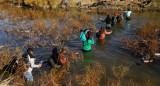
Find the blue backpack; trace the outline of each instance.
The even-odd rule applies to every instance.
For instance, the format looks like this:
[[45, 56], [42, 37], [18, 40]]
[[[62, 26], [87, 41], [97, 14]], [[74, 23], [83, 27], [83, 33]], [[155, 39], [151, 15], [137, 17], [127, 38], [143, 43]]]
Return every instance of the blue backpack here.
[[83, 42], [87, 40], [86, 35], [88, 31], [87, 29], [86, 31], [81, 33], [80, 38], [82, 42], [83, 40]]

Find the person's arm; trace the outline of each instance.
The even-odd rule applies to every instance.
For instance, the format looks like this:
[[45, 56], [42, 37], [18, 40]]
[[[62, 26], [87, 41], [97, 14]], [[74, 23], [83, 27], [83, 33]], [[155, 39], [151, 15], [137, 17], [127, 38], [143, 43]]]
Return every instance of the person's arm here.
[[34, 68], [39, 68], [40, 66], [40, 64], [38, 65], [35, 64], [34, 58], [32, 58], [30, 59], [31, 67]]
[[105, 34], [111, 34], [113, 32], [111, 31], [109, 32], [105, 31]]
[[100, 32], [98, 31], [100, 30], [96, 30], [96, 33]]
[[102, 20], [100, 21], [105, 22], [106, 22], [107, 17], [104, 21]]
[[90, 30], [87, 30], [83, 33], [86, 34], [88, 34], [86, 33]]
[[90, 44], [94, 44], [94, 39], [92, 38], [89, 43]]

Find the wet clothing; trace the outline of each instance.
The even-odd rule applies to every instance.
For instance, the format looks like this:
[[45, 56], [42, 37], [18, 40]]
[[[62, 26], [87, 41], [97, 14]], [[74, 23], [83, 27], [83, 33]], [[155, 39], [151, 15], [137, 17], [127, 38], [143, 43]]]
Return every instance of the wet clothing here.
[[108, 17], [102, 22], [105, 22], [107, 24], [111, 24], [111, 19], [112, 18]]
[[[105, 35], [107, 34], [111, 34], [113, 32], [109, 32], [105, 31], [106, 32], [102, 32], [101, 37], [98, 39], [105, 39]], [[97, 34], [99, 31], [96, 31]]]
[[83, 42], [87, 40], [86, 35], [88, 31], [87, 29], [86, 31], [81, 33], [80, 38], [82, 42], [83, 40]]
[[84, 42], [83, 43], [83, 50], [88, 51], [92, 50], [91, 49], [91, 44], [94, 44], [94, 39], [90, 39]]
[[33, 82], [33, 77], [31, 72], [28, 72], [24, 73], [24, 75], [25, 79], [26, 78], [28, 82]]
[[106, 23], [106, 28], [109, 29], [111, 28], [111, 21], [112, 21], [110, 17], [108, 17], [103, 21], [101, 21]]
[[130, 17], [126, 17], [126, 20], [131, 20], [131, 18]]
[[111, 28], [111, 24], [107, 24], [106, 27], [106, 29], [110, 29]]
[[126, 17], [130, 17], [130, 16], [132, 12], [133, 11], [125, 11], [125, 13]]

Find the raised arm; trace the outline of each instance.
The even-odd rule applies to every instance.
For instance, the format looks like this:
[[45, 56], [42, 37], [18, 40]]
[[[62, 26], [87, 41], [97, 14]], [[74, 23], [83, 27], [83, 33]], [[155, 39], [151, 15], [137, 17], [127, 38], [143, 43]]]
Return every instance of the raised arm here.
[[96, 30], [96, 33], [100, 32], [98, 31], [100, 30]]
[[105, 31], [105, 34], [111, 34], [113, 32], [111, 31], [109, 32]]
[[35, 64], [34, 58], [32, 58], [30, 59], [31, 67], [34, 68], [39, 68], [40, 66]]
[[106, 22], [107, 17], [105, 20], [101, 20], [102, 22]]

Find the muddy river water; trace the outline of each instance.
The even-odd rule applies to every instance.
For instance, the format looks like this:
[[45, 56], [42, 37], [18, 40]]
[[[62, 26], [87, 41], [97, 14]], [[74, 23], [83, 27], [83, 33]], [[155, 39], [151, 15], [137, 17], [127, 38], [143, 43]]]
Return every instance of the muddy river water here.
[[[129, 67], [129, 70], [124, 78], [122, 82], [122, 86], [128, 86], [128, 82], [132, 79], [138, 86], [144, 86], [148, 80], [151, 82], [151, 86], [159, 86], [160, 84], [160, 64], [158, 63], [153, 63], [145, 64], [141, 63], [140, 65], [136, 65], [136, 63], [138, 60], [136, 57], [129, 52], [123, 48], [122, 44], [119, 42], [121, 38], [122, 34], [122, 32], [126, 34], [127, 37], [135, 37], [134, 32], [134, 30], [138, 29], [143, 25], [153, 20], [159, 20], [160, 16], [159, 18], [160, 13], [151, 13], [147, 12], [145, 13], [136, 13], [132, 16], [132, 20], [130, 21], [125, 21], [120, 25], [118, 24], [110, 29], [114, 32], [110, 35], [107, 35], [104, 41], [99, 41], [96, 37], [94, 38], [95, 42], [95, 45], [92, 46], [92, 50], [91, 52], [83, 53], [84, 56], [86, 60], [87, 61], [83, 60], [87, 63], [92, 63], [92, 60], [95, 60], [100, 62], [106, 70], [107, 72], [107, 76], [109, 76], [111, 72], [112, 74], [111, 67], [111, 66], [116, 65], [116, 66], [120, 65], [124, 65]], [[49, 57], [51, 53], [52, 48], [36, 48], [34, 53], [37, 58], [37, 62], [41, 60], [47, 60]], [[71, 50], [81, 50], [82, 46], [82, 42], [77, 38], [76, 38], [68, 41], [66, 44]], [[89, 15], [94, 17], [94, 21], [91, 23], [95, 23], [97, 31], [101, 26], [105, 26], [105, 23], [100, 22], [99, 19], [102, 18], [104, 19], [107, 16], [105, 15], [91, 14], [93, 15]], [[0, 33], [0, 44], [5, 44], [4, 38], [5, 34], [2, 33], [4, 33], [4, 29], [2, 29], [2, 30]], [[50, 67], [47, 66], [47, 64], [44, 64], [41, 68], [36, 71], [48, 71]], [[4, 28], [1, 23], [0, 27]], [[3, 23], [3, 21], [0, 22]]]

